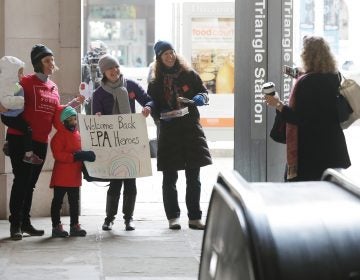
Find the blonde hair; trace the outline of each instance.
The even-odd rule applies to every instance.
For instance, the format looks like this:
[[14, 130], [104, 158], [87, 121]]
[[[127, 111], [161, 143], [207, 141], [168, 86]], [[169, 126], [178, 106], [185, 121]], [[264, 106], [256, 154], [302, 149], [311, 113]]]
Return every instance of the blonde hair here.
[[317, 36], [305, 36], [303, 39], [303, 49], [301, 55], [304, 70], [307, 74], [308, 72], [323, 73], [333, 73], [337, 72], [337, 67], [335, 58], [331, 52], [329, 44], [325, 40], [324, 38]]

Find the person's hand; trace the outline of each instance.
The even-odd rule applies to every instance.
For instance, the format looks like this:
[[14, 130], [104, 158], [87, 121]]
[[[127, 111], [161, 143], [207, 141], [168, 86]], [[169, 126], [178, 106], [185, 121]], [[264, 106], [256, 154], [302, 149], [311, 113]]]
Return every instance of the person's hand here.
[[85, 96], [81, 95], [80, 95], [76, 97], [76, 101], [80, 103], [80, 104], [84, 104], [83, 103], [85, 100]]
[[85, 161], [94, 162], [96, 158], [96, 156], [94, 152], [92, 151], [79, 151], [74, 154], [74, 159], [77, 161]]
[[264, 97], [267, 105], [271, 107], [274, 107], [280, 111], [282, 110], [283, 104], [279, 97], [280, 96], [276, 93], [275, 95], [269, 95], [265, 94]]
[[151, 107], [147, 106], [146, 106], [142, 108], [142, 113], [145, 118], [148, 117], [151, 112]]
[[196, 106], [201, 106], [205, 105], [205, 99], [202, 95], [198, 94], [199, 95], [195, 95], [192, 99], [194, 102]]
[[6, 109], [0, 102], [0, 113], [3, 113], [8, 111], [7, 107]]

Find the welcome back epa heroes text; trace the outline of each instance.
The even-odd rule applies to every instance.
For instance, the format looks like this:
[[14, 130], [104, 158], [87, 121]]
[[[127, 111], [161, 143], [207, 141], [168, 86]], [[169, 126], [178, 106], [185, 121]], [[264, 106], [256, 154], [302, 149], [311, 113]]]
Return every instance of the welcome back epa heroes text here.
[[97, 116], [89, 119], [84, 119], [84, 123], [86, 130], [89, 134], [90, 145], [93, 147], [118, 147], [126, 145], [140, 145], [140, 140], [138, 136], [127, 136], [123, 134], [120, 130], [136, 130], [135, 122], [132, 117], [124, 118], [123, 116], [119, 115], [116, 122], [113, 121], [108, 123], [104, 122], [107, 118], [101, 118]]
[[134, 122], [131, 115], [129, 120], [124, 120], [123, 116], [118, 116], [117, 125], [118, 127], [115, 128], [113, 123], [104, 123], [98, 122], [97, 117], [92, 118], [87, 122], [86, 118], [85, 120], [84, 118], [84, 122], [86, 130], [90, 131], [97, 130], [104, 130], [123, 129], [136, 129], [135, 122], [135, 120]]

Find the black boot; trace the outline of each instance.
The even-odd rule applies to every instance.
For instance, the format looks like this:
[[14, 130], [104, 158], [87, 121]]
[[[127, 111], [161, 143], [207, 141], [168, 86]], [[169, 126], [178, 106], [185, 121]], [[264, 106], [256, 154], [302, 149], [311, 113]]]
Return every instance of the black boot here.
[[106, 231], [108, 231], [112, 229], [113, 222], [118, 211], [118, 207], [119, 201], [120, 196], [112, 196], [108, 194], [107, 193], [106, 211], [106, 215], [107, 215], [102, 226], [102, 229]]
[[126, 231], [130, 231], [135, 230], [135, 226], [133, 220], [133, 215], [136, 199], [136, 194], [124, 194], [123, 203], [123, 209], [125, 225], [125, 229]]
[[31, 223], [23, 223], [21, 227], [21, 229], [22, 233], [26, 233], [30, 235], [31, 236], [43, 236], [44, 234], [44, 230], [39, 230], [33, 227]]
[[10, 235], [12, 240], [22, 240], [22, 233], [20, 224], [17, 224], [14, 223], [10, 224]]
[[126, 231], [130, 231], [135, 230], [135, 225], [132, 219], [128, 219], [130, 220], [125, 220], [125, 229]]
[[102, 226], [102, 230], [107, 231], [113, 230], [112, 229], [112, 227], [114, 222], [113, 222], [115, 218], [116, 217], [106, 217]]

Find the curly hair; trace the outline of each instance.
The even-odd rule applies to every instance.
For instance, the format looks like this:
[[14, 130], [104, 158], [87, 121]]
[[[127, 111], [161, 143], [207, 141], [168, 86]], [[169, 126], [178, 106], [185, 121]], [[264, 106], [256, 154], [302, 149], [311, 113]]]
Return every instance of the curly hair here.
[[303, 49], [301, 55], [303, 66], [305, 72], [326, 73], [337, 73], [337, 65], [335, 58], [331, 52], [329, 44], [325, 40], [324, 38], [317, 36], [305, 36], [303, 39]]

